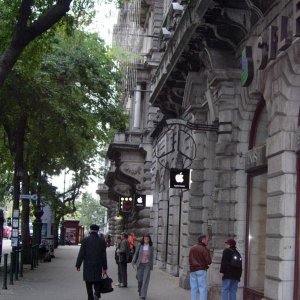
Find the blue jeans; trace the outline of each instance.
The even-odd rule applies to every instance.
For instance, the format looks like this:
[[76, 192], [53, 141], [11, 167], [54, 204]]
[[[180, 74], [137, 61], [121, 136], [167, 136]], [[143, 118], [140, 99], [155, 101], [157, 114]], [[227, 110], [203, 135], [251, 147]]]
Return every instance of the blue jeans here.
[[[191, 300], [196, 300], [198, 299], [203, 300], [207, 300], [207, 271], [205, 270], [198, 270], [200, 271], [192, 272], [190, 274], [190, 278], [191, 296]], [[198, 293], [200, 294], [200, 298], [197, 298]]]
[[238, 285], [238, 280], [228, 279], [223, 279], [222, 282], [222, 300], [236, 300], [236, 296]]

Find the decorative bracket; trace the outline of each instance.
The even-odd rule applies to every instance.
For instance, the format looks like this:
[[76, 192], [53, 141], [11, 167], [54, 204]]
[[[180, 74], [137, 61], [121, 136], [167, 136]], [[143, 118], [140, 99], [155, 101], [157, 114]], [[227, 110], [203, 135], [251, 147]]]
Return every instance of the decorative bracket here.
[[[210, 125], [202, 123], [193, 123], [185, 120], [179, 119], [165, 119], [160, 122], [155, 122], [156, 127], [151, 136], [157, 138], [155, 146], [155, 155], [159, 162], [163, 167], [168, 169], [167, 162], [164, 158], [168, 155], [176, 152], [182, 156], [185, 168], [188, 168], [192, 163], [195, 158], [196, 152], [196, 143], [191, 133], [192, 130], [201, 131], [209, 131], [218, 132], [218, 124], [216, 121], [214, 124]], [[186, 150], [187, 148], [191, 149], [189, 154]], [[167, 139], [163, 145], [163, 138]]]

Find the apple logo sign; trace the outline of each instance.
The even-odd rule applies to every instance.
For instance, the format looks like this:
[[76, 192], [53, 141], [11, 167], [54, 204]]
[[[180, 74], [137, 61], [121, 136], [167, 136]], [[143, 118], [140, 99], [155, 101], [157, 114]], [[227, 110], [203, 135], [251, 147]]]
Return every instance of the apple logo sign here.
[[143, 201], [142, 197], [138, 197], [140, 198], [137, 198], [137, 203], [142, 204], [143, 202]]
[[184, 174], [183, 176], [182, 172], [181, 172], [175, 176], [175, 178], [176, 182], [180, 183], [184, 182]]

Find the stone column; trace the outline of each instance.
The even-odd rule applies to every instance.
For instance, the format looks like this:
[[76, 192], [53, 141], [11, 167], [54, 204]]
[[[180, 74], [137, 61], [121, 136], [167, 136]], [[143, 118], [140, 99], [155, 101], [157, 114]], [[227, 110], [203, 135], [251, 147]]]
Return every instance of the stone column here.
[[241, 159], [241, 154], [246, 150], [245, 143], [242, 147], [240, 133], [243, 127], [241, 116], [243, 108], [239, 108], [240, 102], [240, 84], [238, 80], [239, 76], [239, 72], [232, 70], [220, 70], [214, 73], [210, 83], [213, 88], [214, 104], [215, 104], [219, 122], [219, 128], [217, 141], [214, 146], [215, 152], [214, 188], [211, 195], [212, 208], [211, 212], [210, 221], [212, 237], [209, 246], [212, 251], [212, 256], [213, 262], [209, 271], [209, 280], [210, 284], [209, 295], [209, 299], [216, 299], [220, 297], [220, 287], [221, 283], [219, 271], [221, 258], [224, 247], [224, 241], [230, 237], [237, 239], [239, 251], [244, 255], [244, 240], [246, 209], [246, 182], [247, 176], [244, 169], [243, 159]]
[[165, 176], [161, 185], [165, 188], [164, 189], [163, 191], [159, 193], [158, 206], [158, 228], [157, 232], [158, 234], [157, 243], [158, 241], [157, 248], [157, 260], [158, 266], [162, 269], [166, 269], [168, 247], [168, 243], [169, 217], [169, 197], [168, 178]]
[[[196, 145], [196, 155], [191, 166], [191, 178], [192, 182], [190, 187], [189, 196], [189, 201], [183, 203], [183, 208], [186, 213], [183, 213], [183, 225], [184, 223], [183, 233], [187, 234], [187, 238], [185, 246], [187, 248], [182, 252], [184, 264], [183, 263], [179, 283], [182, 288], [189, 288], [189, 273], [188, 254], [191, 246], [197, 243], [197, 239], [200, 234], [207, 234], [208, 204], [204, 198], [205, 181], [204, 179], [206, 152], [206, 145], [207, 139], [205, 131], [194, 131], [193, 135]], [[204, 112], [194, 111], [193, 120], [194, 123], [206, 123], [206, 111]], [[188, 195], [184, 195], [185, 199]]]
[[134, 95], [135, 99], [134, 104], [134, 110], [133, 129], [140, 129], [141, 117], [141, 86], [139, 83], [136, 87], [135, 93]]
[[265, 80], [271, 83], [272, 91], [266, 91], [265, 97], [268, 115], [269, 125], [269, 137], [267, 141], [268, 177], [267, 219], [266, 234], [266, 252], [265, 283], [264, 294], [267, 299], [283, 299], [290, 300], [294, 299], [293, 295], [294, 277], [295, 249], [295, 226], [296, 220], [295, 216], [296, 198], [296, 181], [297, 177], [296, 162], [296, 130], [298, 121], [300, 81], [299, 75], [294, 70], [299, 69], [299, 46], [294, 49], [289, 47], [288, 54], [285, 56], [269, 71], [270, 77]]

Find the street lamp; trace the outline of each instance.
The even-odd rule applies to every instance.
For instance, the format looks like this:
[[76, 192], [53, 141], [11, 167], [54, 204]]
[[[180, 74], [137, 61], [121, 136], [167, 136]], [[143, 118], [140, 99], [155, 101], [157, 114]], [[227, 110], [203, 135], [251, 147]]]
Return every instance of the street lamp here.
[[38, 244], [38, 246], [41, 242], [41, 236], [42, 222], [41, 217], [44, 215], [43, 206], [41, 202], [41, 191], [40, 182], [38, 182], [37, 185], [37, 198], [35, 207], [34, 212], [35, 219], [33, 223], [33, 243], [34, 245]]

